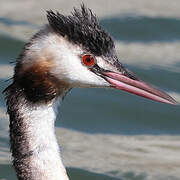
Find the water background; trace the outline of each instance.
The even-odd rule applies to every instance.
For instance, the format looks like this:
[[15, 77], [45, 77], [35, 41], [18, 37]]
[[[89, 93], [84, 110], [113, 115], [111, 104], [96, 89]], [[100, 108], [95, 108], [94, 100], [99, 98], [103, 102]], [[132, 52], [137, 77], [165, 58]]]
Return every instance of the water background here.
[[[96, 134], [106, 135], [131, 136], [158, 136], [163, 136], [170, 137], [175, 136], [180, 137], [180, 113], [179, 106], [168, 105], [154, 102], [123, 92], [115, 90], [99, 89], [73, 89], [66, 97], [61, 108], [56, 122], [56, 126], [75, 131], [96, 136]], [[136, 17], [128, 15], [129, 16], [118, 16], [106, 18], [101, 18], [101, 23], [113, 36], [117, 44], [123, 44], [127, 46], [133, 43], [138, 43], [151, 46], [154, 43], [168, 44], [170, 46], [174, 43], [179, 43], [180, 37], [180, 20], [176, 18], [150, 17]], [[168, 92], [176, 94], [179, 98], [180, 86], [180, 71], [176, 71], [180, 66], [180, 57], [178, 57], [171, 67], [163, 66], [164, 57], [162, 56], [161, 62], [154, 63], [150, 66], [146, 67], [146, 59], [144, 59], [144, 66], [138, 63], [138, 56], [134, 58], [134, 63], [127, 64], [125, 59], [122, 60], [129, 69], [137, 74], [143, 79]], [[139, 176], [128, 174], [126, 176], [121, 174], [121, 169], [111, 177], [107, 174], [90, 171], [87, 167], [79, 168], [73, 166], [68, 168], [68, 172], [73, 180], [87, 179], [96, 179], [101, 180], [112, 179], [125, 179], [132, 180], [149, 179], [148, 172], [143, 173]], [[9, 63], [14, 61], [20, 52], [25, 42], [5, 35], [0, 35], [0, 66], [6, 68], [14, 65]], [[2, 93], [0, 95], [0, 106], [1, 110], [0, 123], [0, 152], [6, 156], [8, 155], [8, 124], [4, 99]], [[0, 179], [16, 180], [15, 176], [9, 162], [5, 163], [0, 158]], [[0, 83], [0, 92], [10, 83], [5, 81], [8, 77], [1, 72]], [[10, 26], [14, 24], [18, 26], [19, 22], [11, 21], [2, 17], [0, 23], [5, 23]], [[164, 176], [168, 179], [178, 179], [177, 173], [173, 176]], [[118, 49], [118, 56], [121, 61], [121, 49]], [[19, 25], [25, 26], [29, 26], [28, 22]], [[152, 57], [155, 55], [152, 52]], [[6, 72], [9, 74], [13, 72]], [[180, 166], [180, 162], [177, 166]]]

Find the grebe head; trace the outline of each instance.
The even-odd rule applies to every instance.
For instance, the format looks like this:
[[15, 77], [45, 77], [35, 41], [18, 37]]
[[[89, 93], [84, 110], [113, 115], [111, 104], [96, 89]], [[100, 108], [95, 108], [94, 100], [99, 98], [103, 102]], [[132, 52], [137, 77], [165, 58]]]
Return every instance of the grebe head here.
[[[23, 75], [21, 79], [21, 83], [27, 91], [32, 91], [32, 87], [39, 90], [33, 94], [38, 94], [38, 98], [45, 92], [47, 98], [52, 98], [63, 92], [74, 87], [107, 87], [119, 89], [160, 102], [176, 104], [175, 100], [165, 93], [150, 86], [138, 78], [121, 64], [117, 57], [113, 40], [109, 34], [101, 27], [96, 17], [91, 10], [82, 5], [80, 10], [75, 8], [74, 11], [70, 16], [65, 16], [57, 12], [49, 11], [47, 12], [47, 16], [49, 23], [46, 27], [33, 37], [30, 43], [26, 47], [16, 68], [17, 75], [17, 79]], [[45, 99], [43, 95], [41, 99]], [[31, 89], [29, 86], [31, 83]]]

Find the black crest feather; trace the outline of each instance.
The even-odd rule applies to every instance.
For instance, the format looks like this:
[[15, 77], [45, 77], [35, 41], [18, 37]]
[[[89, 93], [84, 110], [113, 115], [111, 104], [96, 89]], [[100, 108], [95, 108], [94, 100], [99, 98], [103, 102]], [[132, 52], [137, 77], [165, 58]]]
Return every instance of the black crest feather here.
[[78, 9], [74, 8], [74, 12], [72, 12], [70, 16], [65, 16], [56, 11], [56, 13], [51, 10], [47, 12], [47, 16], [49, 23], [49, 24], [54, 31], [64, 37], [65, 36], [67, 37], [69, 41], [76, 44], [81, 45], [85, 50], [90, 52], [97, 56], [101, 56], [102, 55], [106, 56], [111, 53], [111, 52], [114, 47], [114, 43], [111, 37], [107, 32], [103, 30], [98, 21], [97, 17], [93, 14], [91, 10], [86, 8], [84, 4], [82, 4], [80, 9]]

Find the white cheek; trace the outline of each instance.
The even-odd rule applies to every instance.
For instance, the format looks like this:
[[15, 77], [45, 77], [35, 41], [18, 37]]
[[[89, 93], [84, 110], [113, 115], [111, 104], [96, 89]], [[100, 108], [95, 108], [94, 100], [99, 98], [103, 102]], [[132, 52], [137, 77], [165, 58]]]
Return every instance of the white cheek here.
[[68, 82], [69, 83], [74, 87], [88, 87], [95, 86], [93, 87], [103, 86], [107, 86], [108, 84], [105, 80], [95, 74], [89, 70], [86, 66], [82, 64], [81, 60], [82, 59], [78, 56], [84, 52], [81, 49], [75, 45], [73, 45], [67, 41], [65, 40], [61, 40], [63, 41], [56, 51], [56, 60], [55, 58], [56, 67], [53, 68], [52, 72], [56, 74], [58, 77], [59, 78]]

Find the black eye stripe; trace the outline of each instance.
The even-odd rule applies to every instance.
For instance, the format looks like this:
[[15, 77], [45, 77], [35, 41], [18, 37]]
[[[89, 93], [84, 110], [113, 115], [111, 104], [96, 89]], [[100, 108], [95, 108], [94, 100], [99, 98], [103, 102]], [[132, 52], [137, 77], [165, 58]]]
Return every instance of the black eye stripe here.
[[100, 67], [96, 64], [91, 68], [91, 71], [98, 75], [102, 75], [104, 71], [105, 72], [109, 72], [109, 71], [104, 69]]

